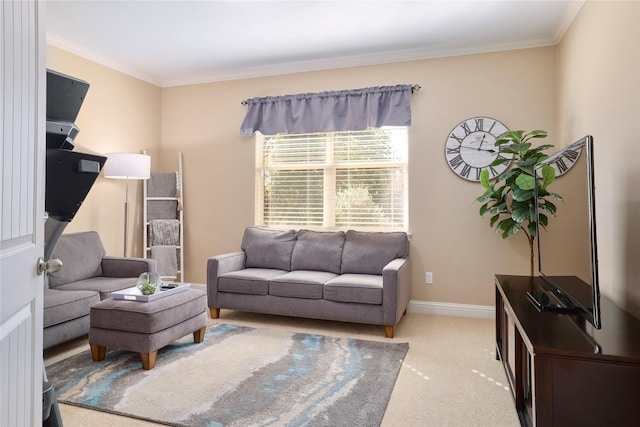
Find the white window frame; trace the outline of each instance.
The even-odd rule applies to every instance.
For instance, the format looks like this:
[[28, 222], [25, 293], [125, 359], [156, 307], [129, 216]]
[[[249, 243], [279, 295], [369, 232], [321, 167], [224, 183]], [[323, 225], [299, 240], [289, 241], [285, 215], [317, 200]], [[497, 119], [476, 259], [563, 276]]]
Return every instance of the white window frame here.
[[[323, 230], [352, 229], [367, 231], [408, 231], [409, 217], [408, 156], [409, 133], [407, 127], [396, 127], [396, 129], [404, 130], [405, 144], [404, 160], [359, 163], [355, 162], [349, 163], [341, 163], [338, 168], [335, 163], [333, 155], [335, 136], [338, 132], [326, 132], [326, 161], [321, 164], [298, 164], [294, 167], [280, 166], [270, 166], [264, 165], [264, 142], [265, 136], [257, 131], [255, 135], [256, 162], [255, 185], [255, 225], [268, 227], [264, 220], [264, 171], [269, 169], [273, 170], [282, 169], [286, 170], [305, 169], [323, 169], [323, 201], [323, 223], [322, 227], [307, 225], [293, 225], [283, 224], [273, 227], [280, 227], [301, 228]], [[403, 177], [403, 198], [402, 225], [398, 227], [350, 225], [342, 227], [336, 227], [336, 196], [335, 191], [337, 170], [345, 167], [355, 169], [361, 167], [392, 167], [401, 169]]]

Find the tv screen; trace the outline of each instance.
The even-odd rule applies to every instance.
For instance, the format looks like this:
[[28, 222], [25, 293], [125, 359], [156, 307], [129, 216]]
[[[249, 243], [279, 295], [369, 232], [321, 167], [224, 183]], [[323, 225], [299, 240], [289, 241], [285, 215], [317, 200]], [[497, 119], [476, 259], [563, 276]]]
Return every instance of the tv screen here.
[[[597, 250], [594, 185], [593, 140], [592, 136], [586, 136], [546, 159], [535, 167], [536, 174], [540, 175], [542, 168], [546, 165], [552, 166], [556, 171], [556, 180], [551, 184], [549, 191], [562, 195], [563, 201], [556, 202], [557, 210], [555, 217], [543, 209], [539, 202], [536, 206], [536, 215], [548, 215], [548, 224], [546, 229], [538, 225], [538, 265], [540, 275], [550, 288], [549, 292], [530, 296], [541, 309], [548, 308], [568, 309], [576, 311], [597, 328], [601, 328]], [[536, 185], [536, 194], [540, 191]], [[566, 168], [572, 163], [572, 168]]]

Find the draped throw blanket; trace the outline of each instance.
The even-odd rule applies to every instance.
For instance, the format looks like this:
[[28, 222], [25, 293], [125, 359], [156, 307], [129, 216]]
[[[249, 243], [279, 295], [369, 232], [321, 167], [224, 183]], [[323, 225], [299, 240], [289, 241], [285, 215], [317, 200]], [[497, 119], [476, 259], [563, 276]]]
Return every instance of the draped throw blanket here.
[[175, 219], [158, 219], [150, 221], [150, 246], [165, 245], [178, 245], [179, 239], [179, 220]]
[[409, 126], [411, 122], [410, 99], [413, 86], [407, 85], [383, 86], [349, 90], [256, 98], [247, 99], [248, 109], [241, 127], [241, 135], [249, 136], [258, 131], [265, 135], [274, 135], [280, 133], [305, 133], [362, 130], [373, 127], [392, 126]]
[[176, 246], [172, 245], [158, 245], [156, 246], [151, 246], [151, 259], [157, 260], [157, 271], [159, 276], [164, 277], [177, 277], [177, 259]]
[[179, 220], [175, 219], [158, 219], [150, 221], [149, 231], [150, 235], [151, 258], [157, 261], [158, 267], [158, 274], [162, 277], [177, 277], [177, 255], [176, 248], [179, 244]]

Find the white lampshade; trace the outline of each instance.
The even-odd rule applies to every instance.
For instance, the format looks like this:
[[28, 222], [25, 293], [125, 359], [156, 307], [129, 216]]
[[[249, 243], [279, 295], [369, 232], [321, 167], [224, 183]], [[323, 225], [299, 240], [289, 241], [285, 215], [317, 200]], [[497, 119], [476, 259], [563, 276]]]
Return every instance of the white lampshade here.
[[103, 168], [105, 178], [120, 179], [150, 179], [150, 163], [151, 159], [149, 155], [129, 153], [111, 153], [107, 155], [107, 160]]

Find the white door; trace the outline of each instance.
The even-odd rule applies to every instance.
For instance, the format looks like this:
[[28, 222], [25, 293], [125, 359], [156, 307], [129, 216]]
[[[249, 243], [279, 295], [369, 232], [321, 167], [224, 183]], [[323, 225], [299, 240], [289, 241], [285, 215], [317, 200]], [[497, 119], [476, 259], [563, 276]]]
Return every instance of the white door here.
[[37, 274], [37, 259], [43, 255], [44, 238], [45, 120], [46, 77], [44, 25], [44, 2], [28, 1], [2, 1], [0, 8], [0, 90], [2, 98], [0, 106], [2, 149], [0, 153], [0, 412], [0, 426], [36, 426], [42, 424], [42, 368], [43, 276]]

